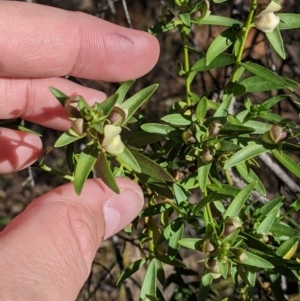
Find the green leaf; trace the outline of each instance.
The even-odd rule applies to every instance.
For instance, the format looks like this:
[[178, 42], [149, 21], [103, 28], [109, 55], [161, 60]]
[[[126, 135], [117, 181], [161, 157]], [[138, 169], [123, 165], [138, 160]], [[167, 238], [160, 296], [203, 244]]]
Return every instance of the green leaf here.
[[110, 96], [102, 102], [101, 103], [97, 103], [97, 107], [98, 109], [103, 111], [103, 117], [105, 117], [109, 116], [109, 115], [113, 109], [118, 99], [118, 94], [114, 94]]
[[279, 55], [284, 61], [286, 57], [285, 52], [283, 41], [279, 30], [277, 26], [272, 32], [267, 32], [265, 33], [270, 43], [278, 55]]
[[190, 69], [190, 71], [188, 76], [188, 80], [191, 84], [197, 72], [201, 72], [209, 70], [223, 67], [234, 63], [234, 58], [232, 54], [222, 53], [214, 59], [211, 63], [207, 65], [206, 58], [207, 57], [204, 57], [198, 60]]
[[131, 153], [136, 160], [137, 163], [140, 168], [140, 172], [150, 176], [161, 180], [173, 182], [175, 181], [173, 177], [163, 168], [157, 163], [149, 158], [145, 156], [140, 153], [132, 151]]
[[252, 266], [263, 269], [271, 269], [275, 267], [270, 263], [270, 262], [259, 256], [248, 251], [245, 251], [247, 256], [247, 259], [243, 260], [242, 264]]
[[190, 120], [187, 118], [185, 118], [189, 116], [184, 116], [181, 114], [169, 114], [171, 115], [167, 115], [161, 118], [161, 120], [172, 125], [183, 126], [189, 125], [191, 124], [191, 120]]
[[136, 80], [130, 80], [126, 82], [121, 85], [117, 90], [115, 94], [119, 95], [118, 96], [117, 101], [118, 104], [122, 104], [127, 93], [130, 88], [135, 81]]
[[198, 180], [200, 189], [202, 192], [206, 191], [206, 184], [207, 186], [209, 172], [212, 164], [211, 163], [209, 164], [204, 164], [198, 167]]
[[272, 150], [272, 153], [277, 160], [288, 170], [292, 173], [298, 178], [300, 178], [300, 167], [291, 157], [280, 151], [276, 149]]
[[183, 247], [194, 250], [200, 250], [204, 239], [194, 238], [183, 238], [178, 241], [179, 244]]
[[174, 183], [173, 186], [175, 200], [177, 204], [178, 205], [179, 205], [183, 202], [187, 201], [187, 197], [185, 193], [182, 189], [178, 184]]
[[140, 214], [141, 217], [154, 216], [152, 215], [160, 214], [171, 208], [171, 205], [168, 203], [161, 203], [148, 207], [146, 207]]
[[64, 107], [66, 100], [68, 100], [70, 97], [65, 94], [59, 90], [54, 87], [51, 86], [49, 87], [50, 91], [54, 97], [58, 100], [63, 107]]
[[297, 251], [298, 244], [299, 242], [300, 236], [295, 236], [297, 237], [292, 237], [287, 240], [277, 249], [276, 254], [276, 255], [281, 257], [283, 258], [290, 259], [293, 254]]
[[209, 65], [216, 57], [222, 53], [233, 44], [234, 40], [235, 42], [237, 32], [232, 28], [228, 28], [228, 29], [224, 31], [214, 39], [212, 43], [210, 45], [207, 51], [206, 58], [206, 64]]
[[[274, 207], [278, 208], [276, 207], [280, 208], [284, 203], [284, 201], [283, 203], [284, 197], [277, 197], [279, 198], [275, 198], [269, 201], [261, 207], [255, 210], [255, 215], [263, 216], [263, 217], [268, 215], [273, 209]], [[279, 204], [279, 207], [278, 206]]]
[[128, 109], [128, 113], [127, 118], [125, 122], [126, 123], [141, 106], [147, 101], [156, 90], [158, 88], [158, 84], [154, 84], [141, 90], [137, 93], [128, 99], [124, 102], [123, 103], [123, 107]]
[[240, 83], [241, 85], [245, 86], [246, 89], [248, 93], [255, 92], [260, 92], [287, 88], [287, 85], [293, 88], [298, 88], [299, 84], [291, 80], [284, 78], [284, 81], [288, 84], [276, 84], [272, 82], [265, 78], [261, 78], [260, 76], [252, 76], [242, 80]]
[[113, 191], [118, 194], [120, 193], [119, 188], [117, 184], [114, 176], [111, 170], [111, 168], [105, 154], [106, 153], [100, 152], [98, 159], [95, 165], [96, 173], [99, 178]]
[[225, 17], [218, 15], [209, 15], [203, 19], [201, 19], [200, 24], [207, 25], [212, 25], [225, 26], [230, 27], [234, 25], [241, 25], [243, 24], [239, 21], [235, 19], [230, 19], [232, 18]]
[[213, 276], [210, 274], [212, 273], [208, 273], [201, 277], [201, 282], [199, 290], [198, 295], [197, 301], [207, 301], [207, 297], [209, 290], [210, 292], [212, 281], [213, 283]]
[[276, 207], [266, 216], [265, 217], [259, 225], [257, 229], [256, 230], [257, 233], [260, 234], [266, 235], [269, 233], [272, 226], [275, 220], [278, 213], [278, 209], [279, 209], [281, 205], [279, 203], [279, 207], [278, 205], [276, 209]]
[[217, 193], [229, 196], [233, 196], [234, 197], [238, 195], [238, 194], [241, 190], [240, 188], [233, 186], [224, 184], [223, 183], [221, 187], [217, 186], [219, 185], [213, 184], [211, 184], [207, 185], [207, 188], [213, 191], [216, 191]]
[[124, 165], [128, 167], [134, 171], [138, 173], [141, 173], [141, 169], [138, 163], [133, 155], [129, 149], [125, 146], [124, 149], [124, 151], [116, 156]]
[[174, 231], [172, 231], [171, 236], [168, 242], [168, 254], [170, 259], [173, 260], [174, 260], [178, 252], [180, 246], [179, 241], [182, 237], [184, 232], [184, 226], [183, 221], [180, 221], [180, 226]]
[[155, 256], [157, 260], [161, 261], [162, 262], [172, 266], [181, 268], [185, 268], [187, 267], [186, 264], [185, 264], [180, 260], [176, 258], [173, 259], [173, 260], [168, 256], [160, 254], [156, 254]]
[[285, 30], [289, 29], [300, 28], [300, 16], [299, 14], [285, 13], [278, 13], [277, 16], [280, 17], [280, 22], [278, 26], [279, 30]]
[[269, 151], [265, 146], [261, 144], [252, 143], [248, 145], [240, 150], [236, 153], [225, 163], [224, 168], [225, 169], [232, 167], [238, 164], [239, 163], [243, 162], [259, 155], [263, 153], [265, 153]]
[[196, 108], [196, 117], [198, 121], [202, 124], [205, 116], [206, 116], [207, 110], [207, 99], [206, 97], [202, 97], [198, 104]]
[[168, 138], [172, 140], [177, 141], [182, 143], [183, 142], [182, 137], [182, 132], [184, 131], [175, 128], [171, 126], [167, 125], [160, 124], [156, 123], [146, 123], [148, 124], [144, 124], [140, 127], [145, 131], [154, 134], [158, 134]]
[[241, 210], [245, 203], [248, 199], [252, 191], [257, 183], [255, 182], [253, 182], [248, 185], [249, 186], [244, 187], [232, 201], [224, 213], [224, 218], [229, 217], [234, 217], [238, 216]]
[[278, 95], [276, 96], [264, 101], [260, 106], [260, 108], [262, 108], [266, 110], [270, 109], [271, 108], [279, 102], [284, 99], [290, 96], [288, 95]]
[[214, 118], [219, 117], [226, 117], [228, 114], [228, 110], [232, 101], [232, 99], [233, 95], [231, 94], [227, 95], [222, 99], [222, 102], [216, 111], [213, 116]]
[[78, 196], [81, 192], [84, 184], [97, 160], [98, 155], [99, 151], [94, 145], [90, 145], [92, 146], [88, 146], [80, 153], [76, 166], [74, 176], [74, 183], [75, 191]]
[[119, 286], [123, 281], [131, 276], [140, 269], [144, 265], [147, 260], [148, 259], [142, 258], [133, 263], [124, 270], [121, 273], [117, 281], [116, 285]]
[[241, 63], [241, 67], [242, 66], [247, 70], [255, 75], [256, 75], [276, 85], [285, 87], [292, 91], [293, 91], [293, 87], [289, 85], [289, 84], [286, 80], [279, 76], [275, 73], [267, 68], [255, 63], [248, 62], [246, 63]]
[[286, 300], [283, 292], [281, 279], [281, 275], [282, 274], [269, 271], [269, 272], [266, 273], [269, 279], [270, 279], [272, 295], [274, 296], [274, 300]]
[[218, 152], [226, 152], [226, 153], [239, 150], [240, 149], [242, 148], [240, 146], [233, 143], [225, 140], [221, 140], [220, 142], [219, 140], [220, 147], [218, 148]]
[[245, 121], [244, 125], [255, 130], [254, 131], [252, 134], [263, 134], [268, 131], [270, 130], [271, 125], [266, 123], [261, 122], [252, 120], [250, 120], [246, 122]]
[[223, 134], [233, 135], [234, 134], [242, 134], [253, 133], [254, 131], [254, 129], [247, 127], [243, 125], [229, 124], [225, 124], [224, 123], [223, 128], [220, 129], [220, 132]]
[[156, 259], [152, 259], [147, 269], [141, 289], [140, 295], [140, 299], [146, 299], [148, 297], [156, 297], [156, 280], [157, 270]]
[[127, 143], [133, 146], [138, 147], [146, 146], [146, 145], [158, 142], [158, 141], [163, 138], [160, 135], [156, 134], [149, 133], [143, 131], [137, 132], [136, 132], [129, 136]]
[[54, 147], [58, 148], [61, 147], [65, 146], [74, 142], [81, 139], [87, 135], [84, 134], [83, 136], [79, 137], [74, 136], [69, 134], [68, 132], [64, 132], [56, 141], [54, 145]]
[[266, 195], [266, 191], [262, 183], [258, 177], [251, 168], [248, 167], [245, 162], [242, 162], [238, 164], [237, 163], [236, 167], [238, 171], [245, 181], [248, 183], [256, 182], [255, 190], [256, 190], [261, 194], [265, 196]]
[[300, 231], [296, 230], [284, 223], [279, 221], [278, 222], [276, 219], [271, 228], [271, 232], [277, 236], [280, 237], [284, 237], [287, 239], [296, 236], [300, 236]]

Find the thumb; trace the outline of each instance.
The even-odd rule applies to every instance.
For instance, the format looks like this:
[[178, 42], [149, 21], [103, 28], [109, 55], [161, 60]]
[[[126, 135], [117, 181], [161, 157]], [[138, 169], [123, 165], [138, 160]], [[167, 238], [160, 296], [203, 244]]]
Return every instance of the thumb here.
[[0, 278], [0, 291], [2, 300], [43, 300], [60, 301], [75, 300], [84, 282], [89, 274], [94, 256], [103, 239], [115, 234], [135, 218], [143, 206], [143, 198], [141, 189], [134, 183], [127, 179], [117, 179], [120, 190], [120, 195], [115, 194], [99, 180], [94, 179], [87, 181], [80, 196], [75, 195], [73, 184], [67, 184], [57, 188], [35, 200], [0, 233], [0, 265], [1, 269]]

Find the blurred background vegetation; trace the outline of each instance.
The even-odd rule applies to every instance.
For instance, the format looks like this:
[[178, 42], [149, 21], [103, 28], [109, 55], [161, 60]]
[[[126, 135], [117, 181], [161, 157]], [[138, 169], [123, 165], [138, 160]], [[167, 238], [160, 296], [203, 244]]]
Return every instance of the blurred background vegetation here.
[[[123, 268], [141, 256], [137, 243], [132, 237], [128, 237], [122, 233], [103, 243], [98, 252], [90, 275], [77, 300], [120, 300], [125, 301], [138, 300], [139, 290], [143, 277], [139, 272], [117, 289], [115, 285], [118, 276]], [[141, 113], [153, 122], [158, 121], [168, 110], [173, 103], [184, 97], [184, 80], [177, 75], [177, 62], [182, 61], [182, 53], [179, 33], [174, 30], [158, 37], [161, 45], [161, 54], [157, 66], [148, 74], [136, 82], [131, 91], [133, 93], [153, 83], [159, 83], [159, 89], [143, 108]], [[82, 11], [120, 25], [146, 31], [157, 22], [164, 0], [35, 0], [26, 2], [33, 2], [57, 7], [74, 11]], [[0, 176], [0, 225], [3, 227], [15, 216], [23, 210], [30, 201], [42, 194], [63, 183], [61, 179], [32, 168], [17, 173]], [[265, 41], [262, 33], [253, 28], [247, 45], [246, 58], [271, 68], [275, 71], [284, 76], [300, 82], [300, 34], [299, 30], [283, 31], [287, 59], [283, 61], [276, 55]], [[219, 99], [224, 83], [227, 79], [228, 70], [224, 68], [222, 72], [214, 72], [214, 70], [197, 75], [193, 89], [194, 93], [205, 94], [212, 99]], [[201, 53], [205, 53], [209, 44], [224, 28], [203, 26], [193, 28], [189, 43]], [[233, 0], [211, 8], [214, 13], [226, 16], [234, 16], [242, 21], [246, 17], [249, 1]], [[263, 173], [264, 183], [268, 189], [268, 197], [280, 195], [286, 190], [282, 189], [285, 184], [265, 166]], [[287, 99], [276, 106], [276, 111], [286, 118], [298, 121], [299, 109], [291, 100]], [[89, 81], [77, 78], [69, 78], [81, 84], [101, 90], [109, 95], [116, 91], [118, 84]], [[202, 258], [195, 258], [196, 255], [185, 251], [184, 260], [195, 272], [195, 276], [186, 276], [187, 281], [196, 282], [201, 272], [199, 265], [195, 261]], [[59, 134], [33, 124], [32, 128], [43, 134], [43, 140], [45, 147], [52, 145]], [[231, 296], [233, 288], [223, 279], [211, 288], [211, 300], [219, 300], [214, 298], [214, 289], [222, 290], [225, 296]], [[64, 151], [55, 149], [50, 155], [51, 164], [64, 169]], [[283, 12], [299, 13], [300, 9], [300, 0], [283, 0]], [[265, 300], [271, 300], [269, 284], [262, 278], [258, 285]], [[290, 300], [296, 300], [295, 290], [292, 283], [286, 283], [285, 291]], [[255, 95], [258, 103], [273, 95], [269, 92]], [[298, 196], [300, 191], [289, 191], [289, 195], [285, 195], [289, 200]], [[166, 301], [175, 288], [171, 286], [166, 289]], [[300, 91], [296, 91], [293, 95], [294, 99], [299, 101]], [[241, 103], [237, 100], [235, 104], [237, 111]], [[172, 272], [171, 268], [167, 274]]]

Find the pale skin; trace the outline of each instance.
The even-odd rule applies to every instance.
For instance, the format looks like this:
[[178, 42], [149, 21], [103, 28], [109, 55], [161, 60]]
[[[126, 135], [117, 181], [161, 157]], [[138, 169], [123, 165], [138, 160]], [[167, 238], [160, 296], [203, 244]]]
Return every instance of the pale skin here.
[[[69, 12], [49, 7], [28, 3], [8, 1], [0, 1], [0, 119], [9, 119], [18, 117], [58, 130], [66, 130], [70, 123], [62, 108], [49, 92], [49, 86], [53, 86], [70, 95], [76, 93], [82, 95], [90, 103], [105, 100], [105, 95], [98, 91], [80, 86], [61, 78], [67, 74], [88, 79], [121, 82], [142, 76], [153, 68], [159, 56], [159, 45], [154, 37], [146, 33], [121, 27], [82, 13]], [[117, 179], [121, 192], [117, 196], [98, 180], [89, 180], [80, 196], [76, 195], [71, 184], [59, 187], [35, 200], [0, 233], [0, 300], [41, 300], [62, 301], [75, 300], [84, 282], [88, 276], [95, 253], [102, 241], [116, 233], [134, 219], [143, 206], [143, 198], [141, 190], [135, 183], [126, 179]], [[42, 147], [40, 139], [31, 134], [0, 128], [0, 173], [5, 174], [23, 169], [36, 161], [40, 154]]]

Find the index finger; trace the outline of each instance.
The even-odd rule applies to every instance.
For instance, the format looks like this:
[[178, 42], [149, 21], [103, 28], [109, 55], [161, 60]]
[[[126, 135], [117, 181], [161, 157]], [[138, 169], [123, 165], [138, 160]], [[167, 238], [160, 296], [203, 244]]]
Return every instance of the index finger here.
[[0, 76], [7, 77], [23, 77], [30, 78], [63, 76], [68, 74], [83, 78], [110, 81], [123, 81], [142, 76], [153, 68], [158, 58], [159, 52], [159, 46], [156, 38], [147, 33], [118, 26], [92, 16], [77, 12], [71, 12], [36, 4], [18, 2], [0, 1], [0, 47], [1, 51], [0, 64]]

